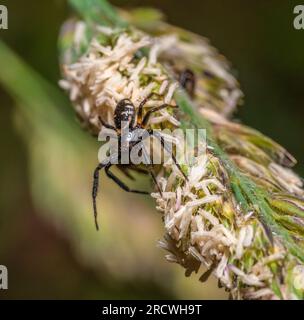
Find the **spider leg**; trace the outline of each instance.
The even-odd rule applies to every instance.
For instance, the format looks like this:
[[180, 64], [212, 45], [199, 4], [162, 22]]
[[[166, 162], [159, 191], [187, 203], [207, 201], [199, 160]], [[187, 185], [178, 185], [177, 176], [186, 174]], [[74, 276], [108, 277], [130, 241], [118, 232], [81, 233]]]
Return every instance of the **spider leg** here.
[[[158, 183], [152, 168], [152, 163], [151, 158], [147, 152], [147, 151], [144, 145], [143, 145], [142, 149], [143, 155], [145, 159], [144, 160], [147, 165], [148, 169], [148, 171], [150, 174], [153, 180], [153, 181], [157, 187], [158, 190], [161, 196], [162, 196], [162, 192], [160, 187]], [[151, 134], [148, 131], [149, 135]]]
[[108, 159], [98, 164], [94, 171], [93, 178], [92, 197], [93, 204], [93, 208], [95, 223], [96, 229], [99, 230], [99, 227], [97, 219], [97, 206], [96, 201], [98, 192], [99, 184], [99, 179], [100, 171], [108, 166], [112, 163], [115, 163], [118, 159], [118, 154], [113, 154], [108, 161]]
[[110, 171], [111, 164], [109, 164], [109, 165], [105, 167], [105, 171], [108, 177], [113, 180], [116, 184], [124, 190], [128, 192], [140, 194], [150, 194], [149, 192], [136, 190], [132, 189], [131, 189], [126, 185], [117, 177]]
[[155, 175], [153, 170], [152, 169], [150, 165], [149, 170], [149, 172], [155, 185], [157, 186], [158, 192], [159, 192], [161, 196], [163, 196], [162, 191], [158, 183]]
[[135, 179], [131, 174], [129, 171], [133, 171], [141, 174], [145, 174], [145, 175], [149, 174], [149, 170], [142, 168], [141, 168], [134, 166], [130, 166], [126, 168], [125, 166], [120, 165], [116, 165], [116, 166], [125, 176], [129, 178], [129, 179], [134, 181]]
[[148, 173], [148, 171], [146, 169], [134, 167], [131, 167], [130, 170], [132, 170], [138, 173], [147, 175]]
[[173, 108], [178, 108], [178, 107], [173, 105], [167, 104], [163, 104], [163, 105], [153, 108], [148, 111], [147, 112], [144, 117], [141, 124], [143, 128], [144, 127], [147, 125], [152, 114], [158, 111], [168, 108], [168, 107]]
[[134, 177], [126, 170], [130, 170], [143, 174], [150, 174], [152, 178], [153, 181], [157, 187], [158, 190], [161, 195], [162, 195], [162, 192], [160, 187], [158, 183], [155, 175], [153, 171], [151, 166], [148, 167], [148, 169], [139, 168], [135, 167], [124, 168], [121, 166], [117, 166], [118, 169], [122, 172], [129, 178], [134, 181], [135, 180]]
[[169, 153], [170, 153], [172, 159], [176, 166], [182, 174], [186, 181], [188, 181], [188, 179], [186, 175], [185, 175], [177, 161], [175, 156], [170, 148], [169, 149], [165, 143], [164, 138], [158, 131], [150, 130], [152, 129], [148, 130], [149, 134], [158, 139], [161, 144], [162, 148]]
[[96, 200], [98, 191], [99, 183], [99, 176], [100, 170], [104, 168], [106, 165], [102, 163], [100, 163], [95, 169], [94, 171], [93, 178], [92, 198], [93, 202], [93, 206], [95, 223], [96, 229], [99, 230], [99, 227], [97, 219], [97, 209]]
[[135, 166], [133, 167], [129, 167], [128, 169], [141, 174], [147, 174], [149, 173], [148, 170], [141, 168], [135, 167]]
[[123, 167], [125, 166], [117, 165], [116, 166], [125, 176], [131, 180], [135, 181], [133, 180], [135, 180], [133, 176], [129, 173], [129, 168]]
[[163, 97], [160, 94], [153, 92], [151, 93], [139, 104], [137, 118], [137, 124], [141, 125], [140, 124], [142, 123], [143, 113], [143, 108], [146, 103], [154, 96]]
[[108, 129], [115, 130], [116, 132], [116, 128], [114, 126], [107, 124], [99, 115], [98, 118], [100, 122], [104, 127]]

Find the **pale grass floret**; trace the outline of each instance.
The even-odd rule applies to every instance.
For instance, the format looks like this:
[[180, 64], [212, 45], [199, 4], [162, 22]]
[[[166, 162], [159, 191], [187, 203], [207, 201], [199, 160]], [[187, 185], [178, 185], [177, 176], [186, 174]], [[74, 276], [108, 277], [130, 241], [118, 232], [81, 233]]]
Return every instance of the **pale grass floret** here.
[[282, 187], [289, 191], [290, 193], [295, 194], [302, 196], [304, 195], [303, 186], [303, 181], [291, 170], [287, 168], [283, 168], [283, 167], [277, 164], [273, 163], [272, 162], [269, 166], [270, 171], [272, 172], [275, 178], [279, 183]]
[[[91, 111], [91, 118], [88, 119], [92, 124], [96, 124], [97, 115], [106, 112], [112, 114], [118, 102], [125, 98], [129, 98], [136, 106], [157, 87], [159, 87], [159, 92], [164, 95], [164, 99], [161, 101], [156, 98], [145, 107], [150, 107], [167, 103], [171, 103], [173, 95], [177, 87], [177, 83], [171, 83], [158, 66], [157, 61], [158, 44], [154, 45], [150, 55], [149, 59], [144, 57], [137, 63], [132, 62], [135, 52], [144, 47], [151, 45], [151, 40], [148, 36], [141, 37], [137, 40], [133, 40], [128, 34], [122, 33], [118, 38], [114, 47], [106, 46], [101, 45], [96, 39], [93, 39], [88, 53], [77, 62], [64, 68], [65, 80], [60, 81], [61, 88], [70, 91], [70, 99], [77, 103], [79, 112], [88, 115]], [[156, 124], [161, 122], [168, 121], [177, 126], [179, 125], [178, 120], [171, 116], [167, 110], [163, 110], [159, 119], [152, 119], [152, 123]], [[151, 75], [160, 77], [161, 82], [153, 81], [146, 85], [142, 85], [140, 80], [142, 75]], [[88, 101], [83, 94], [84, 91], [92, 97], [94, 101]], [[100, 30], [108, 35], [111, 30]]]
[[229, 265], [229, 269], [241, 278], [244, 283], [250, 286], [264, 287], [264, 283], [261, 281], [259, 279], [256, 275], [252, 274], [246, 274], [241, 270], [235, 266], [233, 265]]
[[272, 290], [268, 288], [264, 288], [256, 291], [248, 291], [246, 294], [246, 298], [249, 299], [253, 299], [255, 300], [263, 298], [271, 299], [272, 300], [275, 296]]

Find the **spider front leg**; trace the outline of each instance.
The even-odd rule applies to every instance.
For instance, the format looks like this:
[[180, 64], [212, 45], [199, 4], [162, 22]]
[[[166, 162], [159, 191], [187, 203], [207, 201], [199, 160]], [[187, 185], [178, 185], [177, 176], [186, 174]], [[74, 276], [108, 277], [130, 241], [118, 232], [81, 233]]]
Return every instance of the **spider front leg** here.
[[110, 129], [116, 131], [116, 128], [114, 126], [107, 124], [99, 115], [98, 118], [100, 122], [105, 128]]
[[151, 99], [153, 95], [158, 95], [159, 97], [159, 94], [155, 93], [151, 93], [143, 100], [142, 100], [140, 104], [139, 103], [137, 118], [137, 124], [141, 124], [142, 123], [143, 113], [143, 108], [147, 102]]
[[[139, 104], [137, 116], [137, 125], [141, 125], [143, 120], [143, 108], [148, 101], [154, 96], [161, 98], [162, 98], [162, 95], [158, 94], [159, 93], [152, 92]], [[168, 104], [167, 106], [169, 106]]]
[[148, 111], [147, 112], [144, 117], [141, 124], [142, 127], [146, 127], [149, 121], [152, 114], [159, 111], [170, 107], [171, 108], [178, 108], [178, 106], [176, 106], [168, 104], [163, 104], [163, 105], [153, 108]]

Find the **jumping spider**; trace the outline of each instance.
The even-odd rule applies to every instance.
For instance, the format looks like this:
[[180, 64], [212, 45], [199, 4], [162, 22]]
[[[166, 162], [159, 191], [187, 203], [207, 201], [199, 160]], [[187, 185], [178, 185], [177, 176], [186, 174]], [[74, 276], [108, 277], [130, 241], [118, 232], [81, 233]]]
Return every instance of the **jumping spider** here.
[[[152, 108], [143, 115], [143, 109], [148, 100], [152, 98], [153, 95], [159, 95], [153, 92], [140, 103], [137, 112], [133, 103], [128, 99], [124, 99], [118, 102], [114, 114], [114, 126], [107, 124], [99, 116], [99, 120], [104, 127], [116, 131], [118, 142], [118, 152], [110, 157], [115, 161], [100, 162], [94, 171], [92, 195], [95, 224], [97, 231], [99, 228], [97, 218], [97, 210], [96, 201], [99, 184], [99, 173], [101, 169], [105, 169], [106, 175], [125, 191], [141, 194], [149, 194], [149, 192], [136, 190], [131, 189], [110, 171], [113, 162], [118, 163], [117, 167], [125, 173], [129, 178], [133, 178], [128, 173], [126, 169], [129, 169], [143, 173], [150, 173], [150, 174], [160, 193], [161, 193], [161, 190], [157, 183], [157, 181], [153, 171], [150, 156], [146, 153], [144, 147], [142, 151], [147, 163], [146, 169], [137, 168], [135, 165], [129, 164], [127, 165], [121, 164], [121, 157], [122, 151], [130, 153], [133, 147], [140, 143], [145, 139], [153, 135], [160, 143], [163, 150], [170, 152], [173, 161], [186, 180], [188, 179], [183, 172], [174, 155], [165, 143], [163, 136], [158, 132], [151, 129], [146, 129], [147, 125], [152, 114], [166, 108], [176, 108], [177, 106], [166, 104]], [[130, 137], [125, 137], [121, 134], [122, 130], [121, 123], [127, 123]], [[137, 129], [145, 129], [146, 135], [139, 137], [136, 133]], [[137, 121], [135, 119], [137, 114]]]

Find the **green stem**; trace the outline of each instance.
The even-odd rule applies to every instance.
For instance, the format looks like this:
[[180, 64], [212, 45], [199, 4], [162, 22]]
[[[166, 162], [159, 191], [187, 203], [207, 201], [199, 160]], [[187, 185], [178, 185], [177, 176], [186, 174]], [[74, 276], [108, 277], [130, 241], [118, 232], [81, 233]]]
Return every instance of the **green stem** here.
[[70, 4], [75, 10], [77, 12], [88, 22], [98, 23], [99, 25], [102, 24], [115, 27], [123, 27], [128, 24], [120, 18], [113, 6], [109, 4], [106, 0], [68, 0]]
[[[18, 109], [27, 120], [27, 122], [31, 128], [35, 128], [38, 122], [41, 126], [49, 127], [54, 131], [59, 132], [68, 137], [75, 143], [79, 143], [81, 139], [86, 138], [73, 119], [73, 114], [71, 108], [68, 108], [68, 100], [63, 95], [60, 90], [53, 86], [20, 59], [5, 43], [0, 40], [0, 83], [10, 94], [17, 102]], [[76, 134], [78, 138], [75, 139]]]

